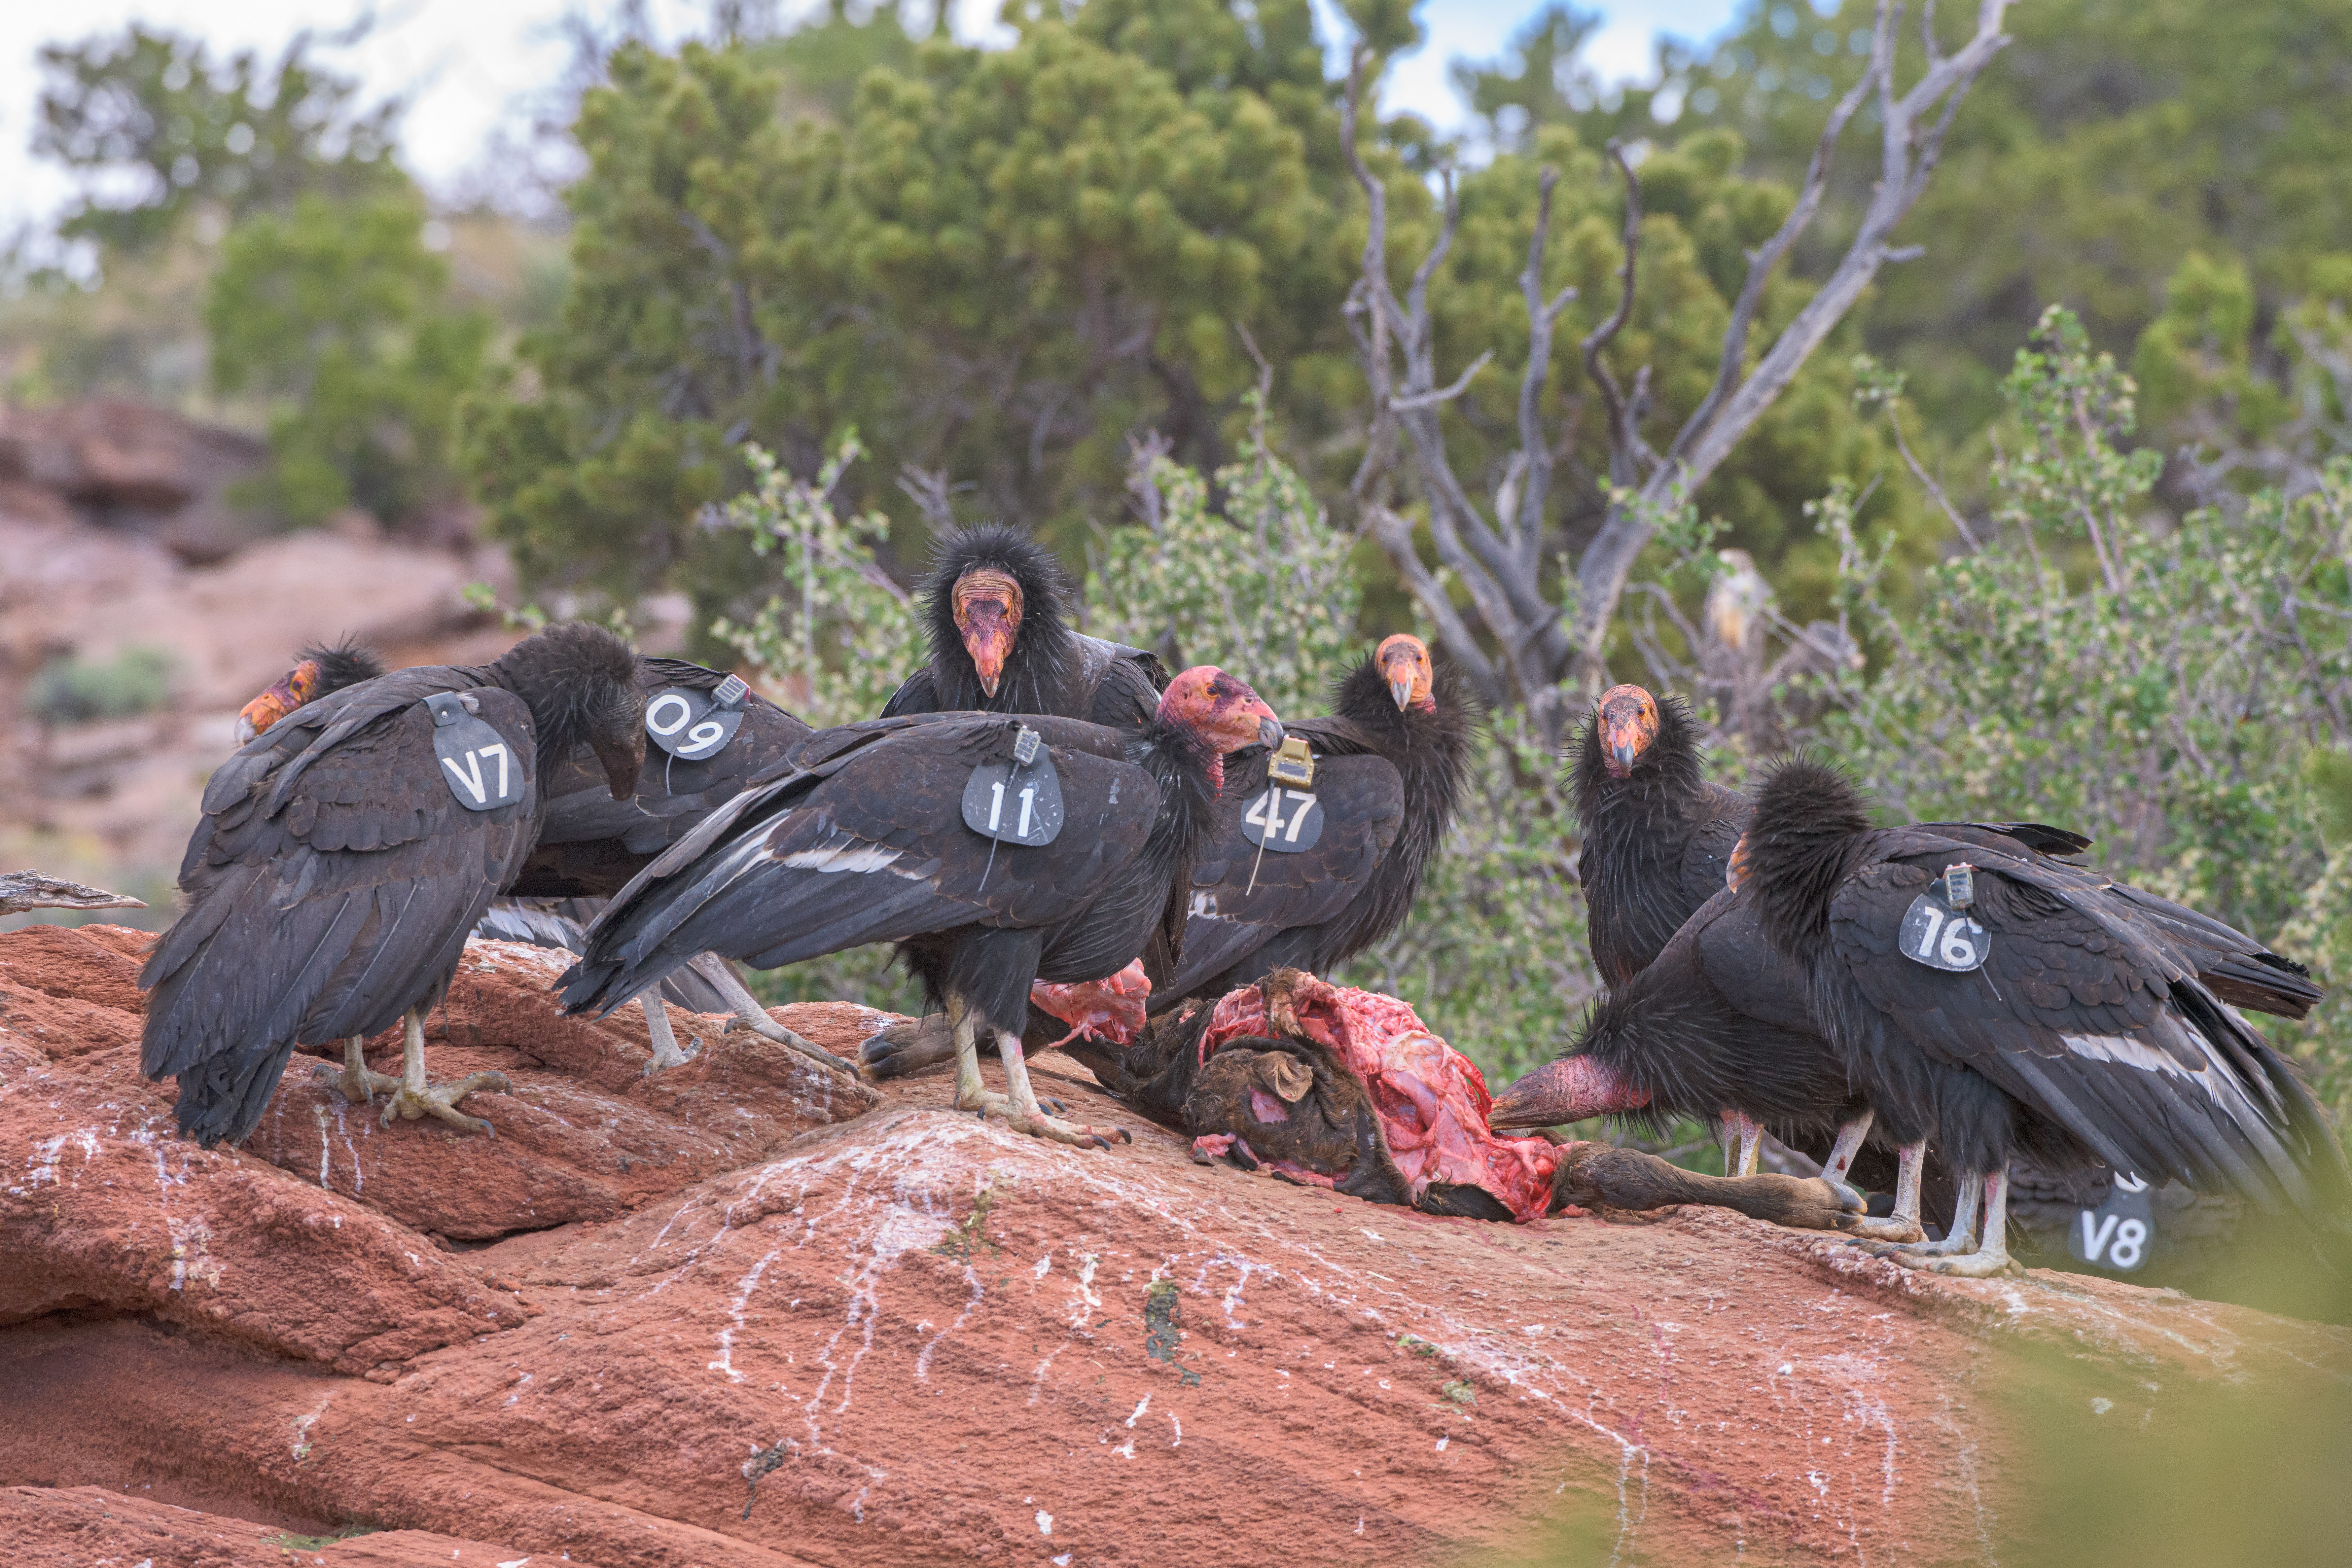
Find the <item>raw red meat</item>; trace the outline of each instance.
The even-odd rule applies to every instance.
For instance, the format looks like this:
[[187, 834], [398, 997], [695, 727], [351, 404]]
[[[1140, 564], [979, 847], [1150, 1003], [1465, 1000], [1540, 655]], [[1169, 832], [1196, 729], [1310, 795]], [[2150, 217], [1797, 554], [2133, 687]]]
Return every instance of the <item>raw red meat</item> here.
[[1139, 958], [1111, 976], [1097, 981], [1071, 984], [1033, 983], [1030, 1005], [1072, 1026], [1071, 1033], [1040, 1048], [1052, 1048], [1076, 1039], [1098, 1040], [1121, 1047], [1131, 1047], [1142, 1032], [1151, 986]]
[[1559, 1149], [1544, 1139], [1497, 1136], [1487, 1126], [1492, 1101], [1477, 1067], [1426, 1028], [1409, 1004], [1392, 996], [1338, 986], [1303, 974], [1289, 994], [1293, 1017], [1269, 1020], [1263, 988], [1254, 985], [1229, 993], [1218, 1002], [1199, 1046], [1201, 1062], [1234, 1038], [1297, 1034], [1332, 1049], [1368, 1089], [1395, 1161], [1417, 1201], [1432, 1182], [1480, 1186], [1497, 1199], [1522, 1223], [1543, 1217], [1552, 1200]]

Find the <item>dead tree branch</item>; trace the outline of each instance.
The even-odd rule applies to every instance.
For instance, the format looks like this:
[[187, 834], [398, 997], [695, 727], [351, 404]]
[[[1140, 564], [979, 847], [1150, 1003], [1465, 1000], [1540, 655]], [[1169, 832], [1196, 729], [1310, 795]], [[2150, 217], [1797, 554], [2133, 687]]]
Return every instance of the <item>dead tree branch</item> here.
[[[1464, 391], [1486, 357], [1443, 387], [1436, 375], [1426, 292], [1453, 243], [1460, 213], [1450, 172], [1444, 180], [1443, 226], [1400, 300], [1388, 271], [1388, 189], [1365, 163], [1358, 141], [1368, 47], [1356, 49], [1341, 109], [1342, 153], [1368, 203], [1370, 218], [1360, 277], [1349, 300], [1349, 322], [1372, 392], [1373, 425], [1353, 489], [1360, 509], [1433, 620], [1443, 640], [1492, 701], [1519, 700], [1545, 738], [1556, 744], [1580, 700], [1605, 682], [1605, 639], [1636, 561], [1656, 531], [1716, 472], [1887, 263], [1917, 254], [1890, 239], [1931, 179], [1958, 102], [2008, 40], [2000, 26], [2011, 0], [1979, 0], [1975, 34], [1948, 55], [1933, 43], [1932, 16], [1924, 16], [1925, 69], [1907, 91], [1895, 92], [1895, 60], [1903, 5], [1880, 0], [1869, 58], [1858, 81], [1832, 106], [1788, 218], [1753, 254], [1723, 336], [1716, 377], [1705, 396], [1661, 452], [1643, 437], [1652, 376], [1646, 364], [1623, 387], [1604, 357], [1634, 310], [1642, 206], [1639, 180], [1618, 145], [1607, 150], [1626, 188], [1620, 297], [1611, 316], [1580, 344], [1584, 364], [1605, 408], [1616, 497], [1557, 605], [1542, 594], [1543, 539], [1555, 448], [1541, 431], [1540, 403], [1549, 369], [1553, 325], [1573, 293], [1543, 299], [1541, 273], [1556, 177], [1545, 171], [1521, 289], [1529, 315], [1529, 355], [1519, 395], [1517, 449], [1507, 461], [1490, 522], [1455, 475], [1443, 444], [1442, 407]], [[1750, 365], [1750, 342], [1772, 275], [1815, 218], [1825, 198], [1833, 155], [1848, 122], [1874, 97], [1881, 123], [1881, 174], [1848, 248], [1817, 290]], [[1399, 430], [1426, 508], [1436, 571], [1419, 556], [1411, 522], [1372, 491], [1400, 447]], [[1469, 602], [1466, 616], [1446, 596], [1454, 584]]]

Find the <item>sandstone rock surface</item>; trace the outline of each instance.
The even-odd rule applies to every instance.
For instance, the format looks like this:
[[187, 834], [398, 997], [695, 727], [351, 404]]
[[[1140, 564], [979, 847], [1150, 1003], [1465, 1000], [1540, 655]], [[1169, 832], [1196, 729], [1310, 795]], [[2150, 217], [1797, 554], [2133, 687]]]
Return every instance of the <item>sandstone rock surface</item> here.
[[[1216, 1564], [1532, 1560], [1555, 1525], [1624, 1562], [1968, 1561], [2017, 1513], [2019, 1407], [2003, 1397], [2050, 1363], [2120, 1432], [2187, 1387], [2352, 1379], [2352, 1334], [2079, 1276], [1937, 1281], [1722, 1212], [1681, 1211], [1640, 1226], [1579, 1216], [1516, 1226], [1433, 1217], [1190, 1163], [1185, 1139], [1129, 1119], [1137, 1142], [1106, 1154], [1047, 1145], [952, 1111], [945, 1076], [893, 1084], [874, 1101], [707, 1019], [673, 1016], [698, 1058], [650, 1082], [635, 1008], [598, 1025], [559, 1018], [539, 989], [552, 962], [526, 949], [477, 942], [428, 1046], [436, 1076], [499, 1065], [517, 1089], [468, 1102], [501, 1129], [494, 1142], [418, 1122], [385, 1129], [295, 1068], [247, 1150], [200, 1152], [169, 1135], [171, 1089], [136, 1077], [135, 932], [88, 928], [0, 935], [0, 1541], [15, 1562], [569, 1562], [635, 1565], [950, 1563]], [[778, 1016], [845, 1055], [886, 1016], [836, 1005]], [[1037, 1076], [1084, 1121], [1122, 1119], [1083, 1071], [1046, 1056]], [[382, 1531], [296, 1554], [269, 1536], [322, 1537], [360, 1523]]]

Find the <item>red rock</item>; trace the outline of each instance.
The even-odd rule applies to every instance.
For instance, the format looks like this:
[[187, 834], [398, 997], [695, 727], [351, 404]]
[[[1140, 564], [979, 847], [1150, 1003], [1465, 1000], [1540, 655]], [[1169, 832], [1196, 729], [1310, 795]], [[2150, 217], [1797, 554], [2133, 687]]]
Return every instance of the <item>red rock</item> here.
[[332, 1541], [331, 1527], [313, 1532], [200, 1511], [95, 1487], [52, 1489], [19, 1486], [0, 1489], [0, 1550], [12, 1568], [85, 1568], [102, 1563], [147, 1563], [156, 1568], [506, 1568], [525, 1552], [425, 1531], [384, 1531]]
[[[633, 1020], [560, 1020], [506, 948], [473, 949], [434, 1068], [506, 1060], [518, 1091], [476, 1103], [505, 1129], [495, 1145], [411, 1123], [336, 1145], [324, 1180], [303, 1158], [322, 1102], [295, 1070], [276, 1116], [286, 1169], [252, 1152], [203, 1155], [164, 1135], [171, 1089], [135, 1080], [135, 1047], [81, 1038], [99, 1015], [66, 1012], [77, 949], [103, 993], [126, 937], [89, 932], [0, 938], [10, 1009], [0, 1037], [0, 1247], [16, 1265], [0, 1291], [0, 1485], [52, 1489], [0, 1504], [22, 1562], [74, 1561], [96, 1487], [202, 1513], [123, 1512], [121, 1530], [216, 1530], [215, 1563], [238, 1563], [245, 1524], [309, 1534], [359, 1521], [387, 1530], [325, 1551], [397, 1551], [411, 1531], [611, 1567], [995, 1562], [1231, 1565], [1490, 1560], [1528, 1552], [1548, 1519], [1587, 1521], [1629, 1562], [1948, 1558], [2021, 1511], [2011, 1408], [2050, 1346], [2130, 1424], [2182, 1386], [2276, 1387], [2352, 1373], [2352, 1334], [2079, 1276], [1941, 1281], [1716, 1210], [1623, 1226], [1579, 1217], [1514, 1226], [1426, 1216], [1191, 1163], [1184, 1139], [1131, 1120], [1136, 1143], [1107, 1153], [1051, 1146], [953, 1111], [944, 1077], [890, 1085], [873, 1112], [837, 1122], [782, 1063], [679, 1014], [703, 1058], [647, 1086]], [[1032, 1070], [1084, 1121], [1123, 1119], [1071, 1062], [1045, 1057]], [[209, 1229], [177, 1290], [155, 1241], [168, 1220]], [[874, 1016], [839, 1007], [787, 1016], [838, 1050]], [[445, 1252], [422, 1232], [456, 1224], [494, 1242]], [[670, 1150], [651, 1175], [616, 1168], [624, 1151]]]

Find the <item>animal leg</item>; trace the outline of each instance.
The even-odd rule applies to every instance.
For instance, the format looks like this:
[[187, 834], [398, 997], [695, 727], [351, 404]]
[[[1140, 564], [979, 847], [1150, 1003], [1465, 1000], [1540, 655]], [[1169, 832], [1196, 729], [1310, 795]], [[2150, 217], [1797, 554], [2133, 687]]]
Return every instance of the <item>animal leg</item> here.
[[1964, 1254], [1975, 1251], [1975, 1226], [1979, 1204], [1983, 1194], [1986, 1177], [1974, 1173], [1963, 1175], [1958, 1184], [1953, 1218], [1946, 1237], [1941, 1240], [1891, 1245], [1867, 1240], [1858, 1243], [1876, 1254], [1904, 1259], [1911, 1257], [1936, 1258]]
[[1909, 1245], [1924, 1242], [1925, 1235], [1919, 1222], [1920, 1185], [1926, 1146], [1924, 1141], [1901, 1147], [1898, 1152], [1898, 1175], [1894, 1213], [1886, 1218], [1862, 1218], [1848, 1227], [1850, 1234], [1864, 1241]]
[[374, 1090], [395, 1091], [400, 1086], [400, 1079], [373, 1072], [366, 1065], [363, 1051], [363, 1037], [354, 1036], [346, 1040], [345, 1065], [339, 1072], [321, 1062], [313, 1072], [318, 1080], [334, 1086], [349, 1103], [371, 1107]]
[[1033, 1134], [1081, 1147], [1108, 1148], [1112, 1139], [1131, 1143], [1131, 1136], [1124, 1128], [1099, 1129], [1050, 1116], [1040, 1107], [1030, 1080], [1019, 1036], [1010, 1031], [995, 1031], [1014, 1113], [1010, 1119], [1016, 1128]]
[[680, 1065], [690, 1059], [688, 1054], [679, 1048], [657, 986], [649, 988], [638, 997], [645, 1016], [653, 1055], [645, 1070], [645, 1076], [649, 1078], [665, 1069]]
[[411, 1008], [404, 1019], [404, 1063], [402, 1079], [387, 1100], [381, 1124], [389, 1129], [395, 1116], [411, 1121], [430, 1115], [465, 1131], [496, 1134], [492, 1123], [457, 1111], [455, 1102], [479, 1089], [509, 1093], [512, 1086], [506, 1074], [496, 1071], [478, 1073], [446, 1084], [435, 1085], [427, 1082], [424, 1057], [424, 1008]]
[[775, 1022], [726, 964], [722, 963], [698, 972], [710, 981], [726, 999], [735, 1016], [728, 1029], [742, 1028], [785, 1046], [826, 1067], [854, 1075], [856, 1067]]
[[953, 1061], [958, 1048], [950, 1027], [940, 1015], [929, 1015], [919, 1020], [892, 1024], [865, 1042], [860, 1049], [859, 1074], [871, 1083], [908, 1076]]
[[2006, 1203], [2010, 1178], [2006, 1163], [2000, 1168], [1981, 1177], [1984, 1212], [1980, 1237], [1973, 1249], [1960, 1255], [1928, 1257], [1912, 1251], [1897, 1255], [1896, 1260], [1907, 1267], [1962, 1278], [1986, 1278], [2007, 1273], [2022, 1273], [2022, 1268], [2011, 1257], [2006, 1247]]

